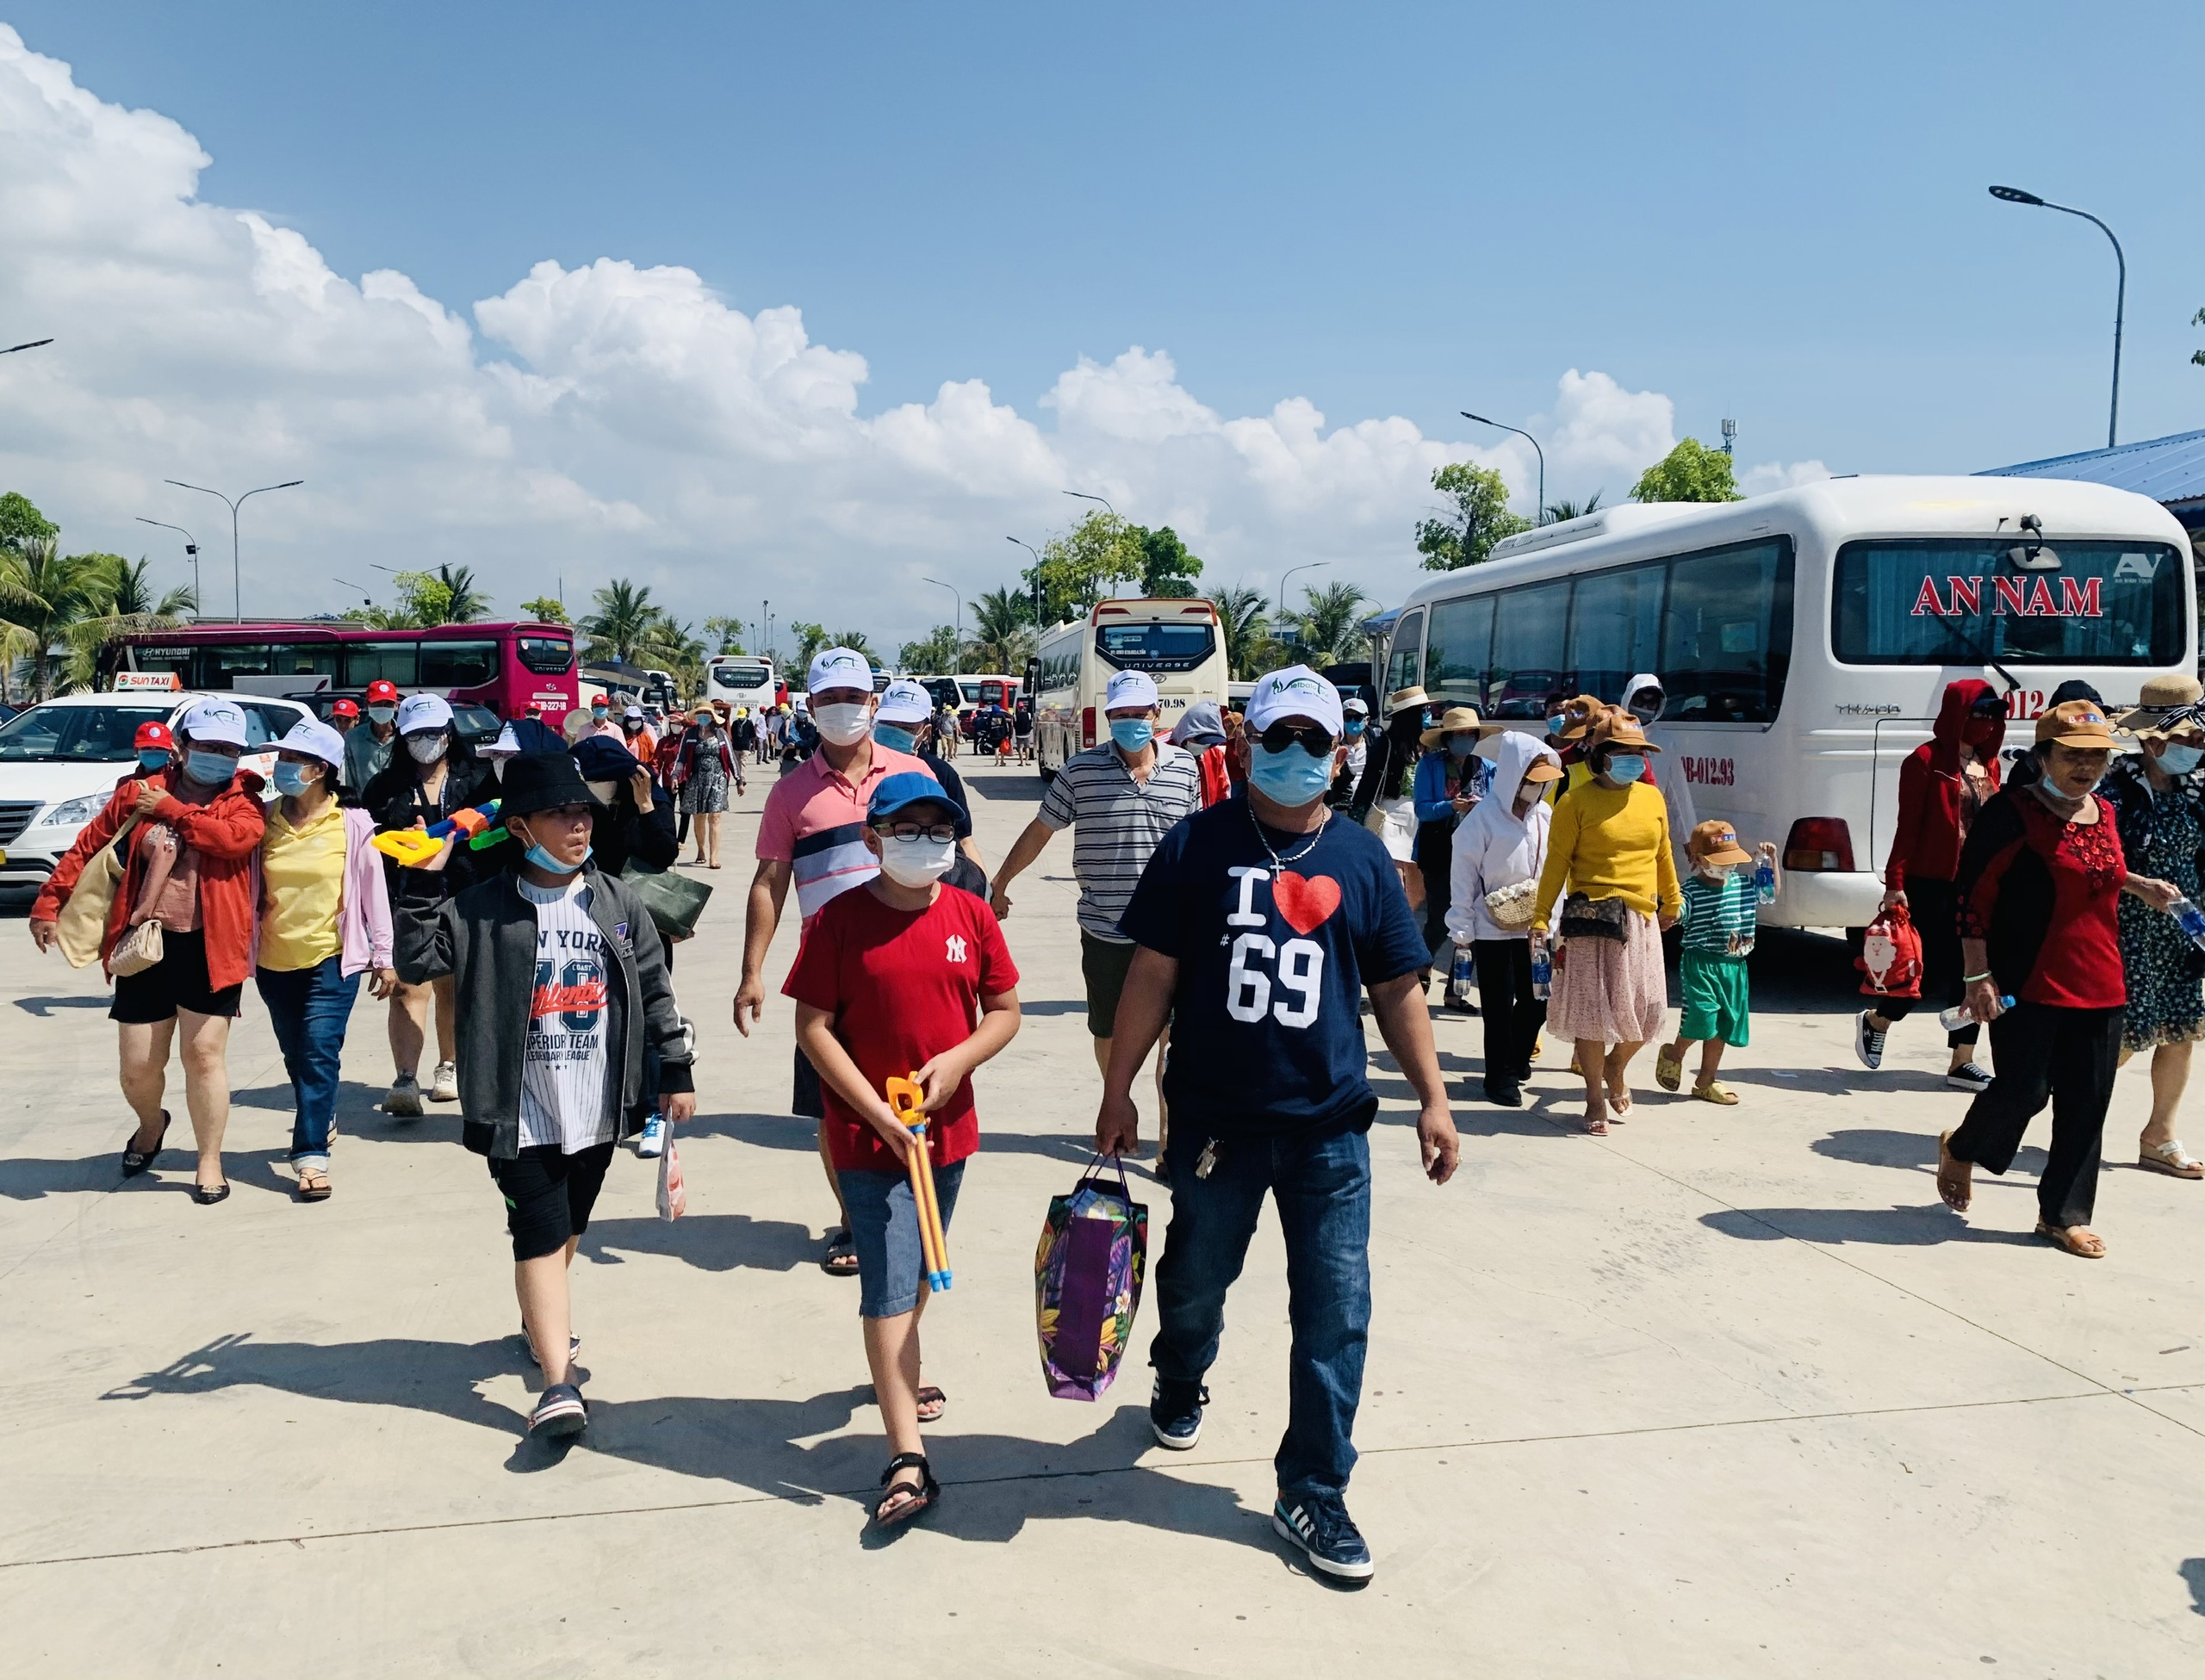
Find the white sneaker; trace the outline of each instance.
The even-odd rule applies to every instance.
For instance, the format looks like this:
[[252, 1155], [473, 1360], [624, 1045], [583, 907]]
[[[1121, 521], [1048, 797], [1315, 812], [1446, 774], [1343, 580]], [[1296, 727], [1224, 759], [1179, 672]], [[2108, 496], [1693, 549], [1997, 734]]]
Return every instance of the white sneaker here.
[[450, 1062], [438, 1063], [434, 1070], [429, 1096], [430, 1100], [444, 1104], [458, 1100], [456, 1063]]
[[665, 1147], [665, 1119], [662, 1113], [654, 1113], [648, 1119], [635, 1144], [635, 1153], [641, 1158], [655, 1158], [663, 1155]]
[[394, 1080], [382, 1106], [386, 1116], [398, 1118], [418, 1118], [423, 1113], [422, 1095], [414, 1074], [399, 1074]]

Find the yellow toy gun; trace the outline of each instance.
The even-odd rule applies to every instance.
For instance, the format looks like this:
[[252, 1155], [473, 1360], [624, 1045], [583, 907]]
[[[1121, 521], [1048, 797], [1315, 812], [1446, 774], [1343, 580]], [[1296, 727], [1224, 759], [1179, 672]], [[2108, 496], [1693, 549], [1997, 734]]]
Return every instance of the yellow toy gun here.
[[373, 847], [407, 867], [422, 868], [435, 859], [447, 840], [464, 834], [473, 841], [485, 838], [498, 813], [500, 802], [494, 799], [481, 806], [461, 811], [424, 829], [397, 829], [377, 834], [372, 838]]
[[928, 1283], [932, 1290], [947, 1290], [953, 1283], [947, 1256], [946, 1242], [927, 1144], [922, 1087], [914, 1079], [891, 1077], [885, 1081], [885, 1090], [891, 1108], [912, 1135], [914, 1145], [907, 1157]]

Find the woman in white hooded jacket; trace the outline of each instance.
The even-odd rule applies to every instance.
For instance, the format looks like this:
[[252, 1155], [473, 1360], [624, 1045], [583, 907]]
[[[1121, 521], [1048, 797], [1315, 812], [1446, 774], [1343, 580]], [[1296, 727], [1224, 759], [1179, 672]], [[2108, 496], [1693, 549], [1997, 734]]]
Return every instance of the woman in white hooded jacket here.
[[1506, 731], [1495, 738], [1488, 749], [1495, 766], [1490, 791], [1458, 824], [1452, 839], [1450, 902], [1445, 927], [1455, 945], [1469, 946], [1475, 967], [1484, 1032], [1484, 1095], [1499, 1106], [1522, 1107], [1522, 1082], [1530, 1076], [1530, 1056], [1544, 1022], [1546, 1003], [1532, 993], [1530, 916], [1512, 928], [1496, 921], [1485, 902], [1488, 894], [1525, 882], [1535, 886], [1545, 863], [1552, 809], [1542, 795], [1564, 773], [1557, 753], [1529, 732]]

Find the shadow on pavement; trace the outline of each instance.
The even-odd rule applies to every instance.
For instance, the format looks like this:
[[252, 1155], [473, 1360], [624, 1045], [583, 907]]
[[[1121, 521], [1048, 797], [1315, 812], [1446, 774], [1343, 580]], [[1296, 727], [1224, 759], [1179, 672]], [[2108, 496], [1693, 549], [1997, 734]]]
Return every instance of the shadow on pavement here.
[[1701, 1216], [1699, 1223], [1724, 1235], [1748, 1241], [1774, 1241], [1790, 1238], [1825, 1245], [1929, 1246], [1950, 1242], [2033, 1246], [2040, 1240], [2027, 1233], [1988, 1230], [1969, 1225], [1939, 1204], [1876, 1209], [1773, 1208], [1723, 1210]]
[[[680, 1138], [727, 1138], [762, 1148], [816, 1154], [817, 1121], [786, 1114], [734, 1113], [730, 1114], [700, 1114], [680, 1128]], [[1022, 1153], [1084, 1164], [1093, 1153], [1089, 1133], [1022, 1134], [983, 1128], [980, 1153]]]
[[[1064, 1515], [1126, 1522], [1187, 1534], [1268, 1546], [1268, 1534], [1233, 1490], [1190, 1481], [1133, 1462], [1151, 1441], [1145, 1404], [1125, 1404], [1084, 1439], [1063, 1444], [1005, 1435], [929, 1433], [929, 1458], [952, 1491], [925, 1526], [962, 1540], [1001, 1545], [1016, 1537], [1030, 1516]], [[839, 1497], [868, 1514], [887, 1448], [876, 1435], [841, 1435], [867, 1407], [868, 1386], [794, 1400], [690, 1397], [591, 1403], [588, 1429], [572, 1448], [686, 1476], [721, 1481], [810, 1506]], [[351, 1343], [255, 1342], [247, 1334], [223, 1336], [100, 1398], [121, 1401], [203, 1394], [245, 1385], [346, 1404], [402, 1407], [483, 1427], [517, 1442], [506, 1466], [518, 1474], [554, 1468], [568, 1450], [526, 1441], [522, 1415], [481, 1395], [478, 1384], [527, 1370], [515, 1337], [465, 1344], [391, 1338]], [[1089, 1475], [1108, 1479], [1081, 1491], [1070, 1479]]]
[[[1839, 1131], [1811, 1144], [1814, 1153], [1849, 1163], [1935, 1171], [1937, 1152], [1936, 1135], [1866, 1128]], [[2049, 1158], [2044, 1150], [2032, 1146], [2020, 1150], [2009, 1171], [2040, 1176]]]
[[580, 1241], [580, 1251], [598, 1263], [620, 1265], [622, 1253], [674, 1257], [707, 1272], [726, 1272], [742, 1268], [787, 1272], [817, 1261], [817, 1240], [809, 1226], [792, 1222], [754, 1219], [742, 1214], [692, 1214], [671, 1223], [653, 1218], [594, 1219]]
[[[196, 1156], [187, 1121], [178, 1115], [171, 1123], [170, 1141], [152, 1170], [134, 1180], [123, 1179], [120, 1153], [135, 1128], [119, 1126], [112, 1151], [75, 1159], [0, 1158], [0, 1199], [32, 1201], [46, 1196], [90, 1192], [120, 1191], [133, 1194], [166, 1192], [187, 1195], [192, 1188]], [[223, 1155], [225, 1174], [233, 1185], [270, 1191], [289, 1198], [294, 1181], [275, 1170], [276, 1163], [288, 1161], [288, 1150], [245, 1151], [226, 1147]]]
[[2205, 1616], [2205, 1557], [2186, 1559], [2180, 1564], [2177, 1572], [2188, 1587], [2192, 1597], [2192, 1612]]
[[[339, 1083], [335, 1114], [339, 1133], [339, 1148], [349, 1138], [374, 1142], [418, 1142], [458, 1144], [462, 1131], [459, 1104], [425, 1104], [423, 1115], [409, 1119], [385, 1116], [377, 1106], [386, 1094], [387, 1087], [345, 1079]], [[289, 1116], [295, 1112], [291, 1087], [287, 1082], [233, 1091], [232, 1107], [277, 1113]]]
[[113, 1001], [110, 994], [90, 995], [47, 995], [22, 997], [13, 1000], [15, 1007], [38, 1019], [49, 1019], [57, 1009], [77, 1009], [107, 1008]]

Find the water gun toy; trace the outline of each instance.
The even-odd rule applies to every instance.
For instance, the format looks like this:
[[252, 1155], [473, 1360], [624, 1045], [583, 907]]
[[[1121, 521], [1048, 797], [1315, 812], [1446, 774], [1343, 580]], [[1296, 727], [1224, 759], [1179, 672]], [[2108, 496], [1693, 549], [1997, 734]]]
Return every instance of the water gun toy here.
[[475, 847], [488, 844], [492, 833], [502, 836], [503, 829], [492, 830], [501, 802], [495, 800], [457, 813], [424, 829], [395, 829], [375, 834], [372, 842], [375, 848], [407, 867], [423, 867], [433, 861], [447, 840], [464, 834]]
[[915, 1144], [907, 1158], [929, 1288], [947, 1291], [953, 1283], [947, 1260], [945, 1237], [927, 1144], [922, 1088], [916, 1080], [891, 1077], [885, 1081], [885, 1095], [892, 1111], [911, 1134]]

